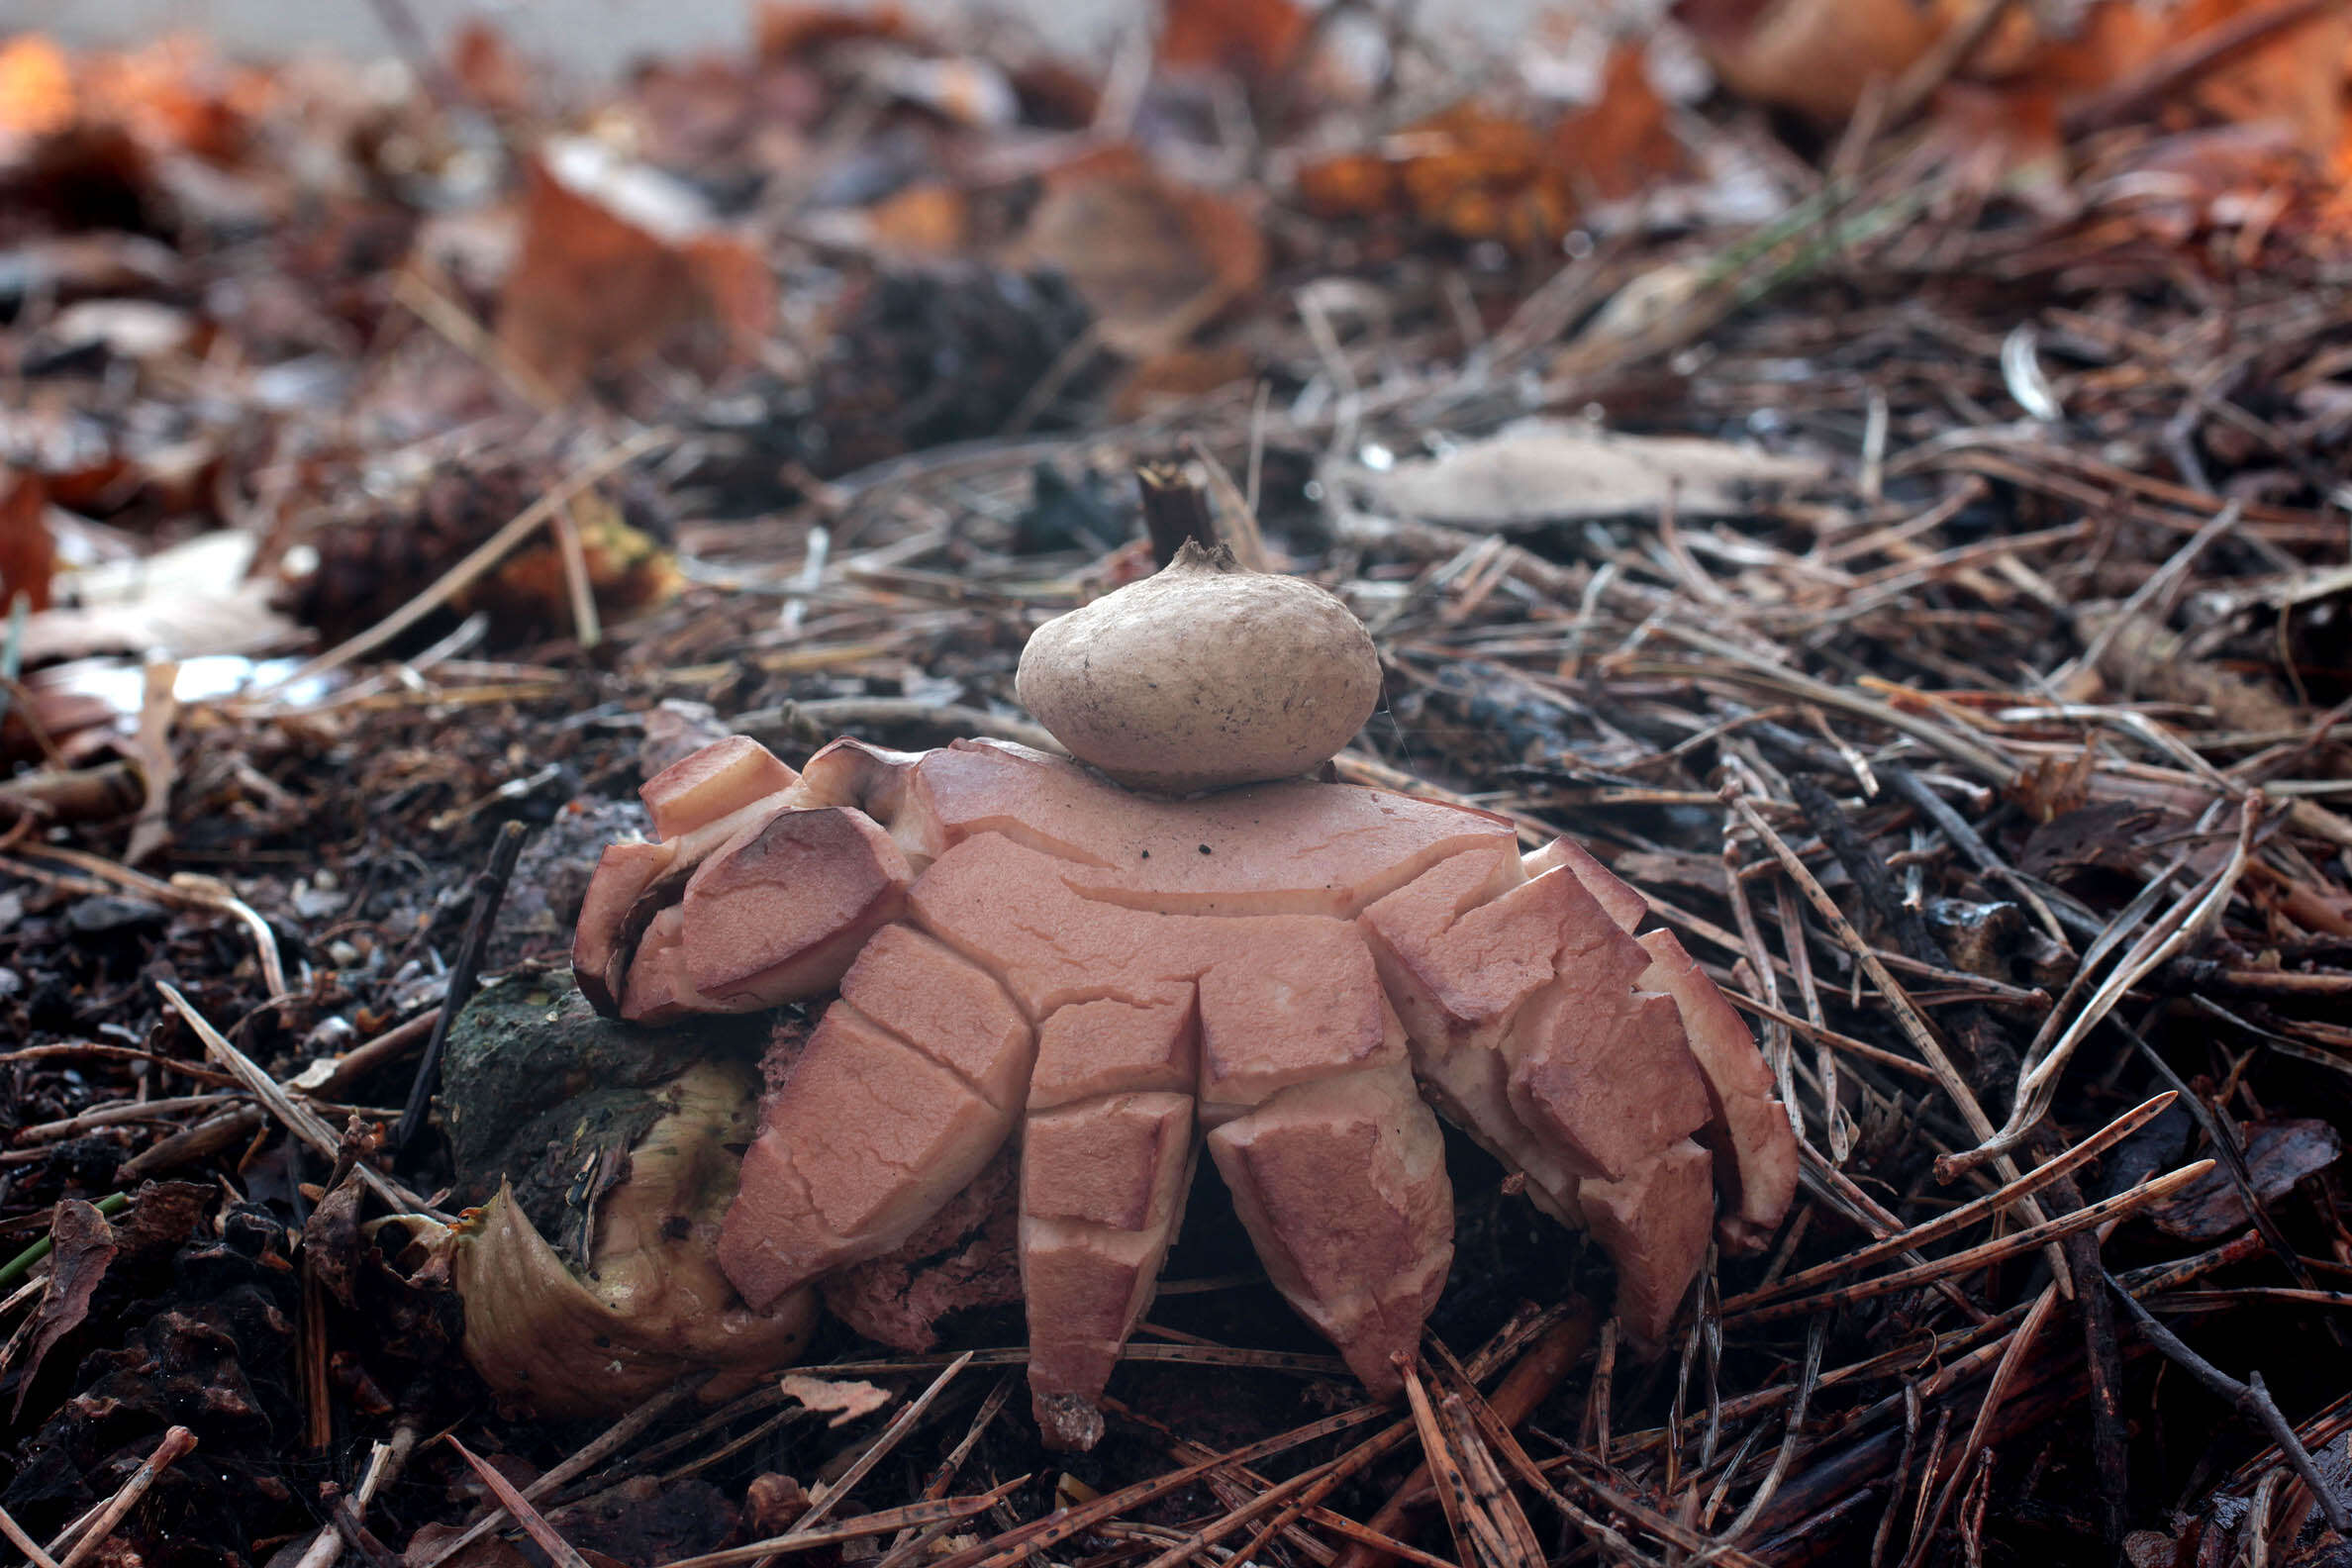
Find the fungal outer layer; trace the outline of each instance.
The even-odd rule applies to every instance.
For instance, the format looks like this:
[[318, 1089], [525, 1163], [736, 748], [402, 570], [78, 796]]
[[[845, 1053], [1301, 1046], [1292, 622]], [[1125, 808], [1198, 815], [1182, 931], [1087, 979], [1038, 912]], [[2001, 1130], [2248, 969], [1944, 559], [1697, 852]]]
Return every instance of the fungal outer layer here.
[[1751, 1250], [1779, 1224], [1796, 1187], [1795, 1138], [1745, 1026], [1669, 932], [1635, 934], [1647, 906], [1600, 863], [1566, 839], [1525, 857], [1503, 818], [1393, 792], [1310, 781], [1263, 785], [1173, 803], [1130, 794], [1062, 759], [992, 741], [907, 755], [836, 740], [798, 774], [739, 736], [697, 752], [645, 786], [663, 841], [610, 847], [587, 897], [574, 954], [584, 989], [603, 1011], [649, 1021], [839, 994], [796, 1057], [768, 1063], [770, 1087], [721, 1237], [721, 1266], [754, 1307], [902, 1243], [1015, 1137], [1022, 1157], [1020, 1245], [1036, 1414], [1050, 1441], [1088, 1447], [1102, 1429], [1096, 1402], [1154, 1285], [1204, 1142], [1274, 1284], [1376, 1394], [1395, 1389], [1451, 1259], [1451, 1198], [1432, 1105], [1525, 1177], [1534, 1203], [1598, 1238], [1618, 1266], [1617, 1313], [1637, 1343], [1660, 1339], [1702, 1263], [1709, 1237]]

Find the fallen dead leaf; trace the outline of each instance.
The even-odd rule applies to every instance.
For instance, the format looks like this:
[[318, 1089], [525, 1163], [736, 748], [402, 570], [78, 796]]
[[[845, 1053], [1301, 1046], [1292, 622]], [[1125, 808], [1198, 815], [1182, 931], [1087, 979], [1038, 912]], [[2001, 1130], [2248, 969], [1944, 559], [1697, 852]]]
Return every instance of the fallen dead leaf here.
[[1082, 69], [1046, 56], [1029, 60], [1015, 67], [1011, 79], [1029, 123], [1047, 129], [1078, 130], [1093, 123], [1101, 107], [1101, 87]]
[[1873, 78], [1891, 82], [1928, 50], [1948, 21], [1944, 5], [1921, 5], [1912, 0], [1678, 0], [1673, 15], [1689, 28], [1724, 85], [1744, 98], [1797, 112], [1821, 123], [1836, 124], [1850, 116]]
[[[1678, 0], [1674, 14], [1692, 31], [1724, 86], [1741, 96], [1833, 125], [1850, 117], [1873, 77], [1891, 83], [1923, 56], [1945, 31], [1971, 15], [1973, 7], [1950, 0]], [[2127, 82], [2169, 49], [2192, 46], [2256, 10], [2253, 0], [2187, 0], [2172, 6], [2138, 0], [2101, 0], [2061, 26], [2028, 7], [2013, 7], [1971, 52], [1957, 76], [2016, 105], [2054, 104], [2063, 111]], [[2231, 52], [2165, 97], [2226, 124], [2278, 126], [2307, 153], [2325, 156], [2344, 140], [2345, 53], [2352, 45], [2352, 17], [2340, 7], [2322, 7], [2308, 18]]]
[[0, 45], [0, 139], [32, 139], [56, 133], [71, 123], [75, 116], [77, 99], [71, 66], [61, 47], [43, 34], [27, 33]]
[[637, 71], [632, 103], [622, 114], [640, 156], [664, 168], [727, 168], [740, 163], [755, 169], [787, 168], [807, 154], [803, 135], [823, 110], [826, 88], [818, 72], [786, 58], [741, 62], [718, 55], [648, 61]]
[[1312, 17], [1291, 0], [1166, 0], [1157, 55], [1162, 66], [1180, 70], [1223, 70], [1256, 86], [1264, 84], [1295, 64], [1312, 32]]
[[1413, 213], [1422, 222], [1463, 240], [1497, 240], [1521, 250], [1549, 249], [1566, 232], [1577, 206], [1566, 177], [1541, 134], [1519, 117], [1467, 101], [1421, 123], [1397, 139], [1413, 150], [1400, 165], [1400, 184]]
[[[2201, 108], [2229, 124], [2267, 124], [2283, 128], [2303, 150], [2323, 158], [2343, 142], [2345, 126], [2345, 59], [2352, 43], [2352, 13], [2329, 5], [2300, 25], [2282, 31], [2228, 59], [2196, 82], [2189, 92]], [[2250, 8], [2244, 0], [2190, 0], [2174, 15], [2174, 39], [2184, 42], [2220, 27]]]
[[960, 253], [968, 239], [968, 207], [963, 193], [945, 184], [926, 183], [909, 186], [853, 216], [861, 220], [865, 245], [878, 251], [906, 256], [947, 257]]
[[683, 247], [689, 273], [734, 355], [748, 359], [775, 321], [775, 285], [765, 257], [751, 243], [731, 234], [713, 233], [695, 237]]
[[2085, 808], [2090, 799], [2090, 776], [2097, 759], [2095, 751], [2087, 747], [2068, 757], [2042, 756], [2020, 774], [2009, 790], [2009, 799], [2024, 812], [2029, 822], [2046, 826]]
[[163, 152], [188, 153], [220, 168], [235, 162], [246, 149], [252, 116], [265, 107], [274, 93], [267, 72], [227, 64], [206, 41], [190, 34], [173, 34], [128, 51], [85, 56], [82, 66], [81, 89], [83, 119], [121, 124], [147, 147]]
[[1812, 484], [1825, 476], [1823, 466], [1810, 459], [1772, 454], [1754, 447], [1698, 438], [1618, 436], [1579, 423], [1537, 419], [1522, 421], [1441, 457], [1405, 461], [1384, 472], [1351, 465], [1339, 475], [1397, 513], [1432, 522], [1494, 529], [1529, 526], [1568, 519], [1653, 516], [1670, 503], [1683, 518], [1726, 518], [1747, 512], [1759, 491]]
[[834, 1413], [828, 1425], [835, 1427], [884, 1408], [895, 1396], [867, 1382], [848, 1380], [831, 1380], [803, 1374], [787, 1374], [780, 1381], [781, 1393], [812, 1411]]
[[442, 1438], [475, 1471], [491, 1496], [502, 1505], [548, 1559], [558, 1563], [585, 1561], [589, 1568], [620, 1568], [616, 1565], [588, 1560], [587, 1554], [571, 1546], [523, 1493], [523, 1487], [505, 1473], [508, 1455], [494, 1455], [487, 1460], [471, 1451], [451, 1432]]
[[473, 103], [495, 114], [516, 115], [530, 110], [535, 98], [531, 69], [497, 27], [478, 17], [464, 22], [449, 46], [449, 71]]
[[2118, 607], [2091, 605], [2078, 613], [2084, 637], [2105, 637], [2097, 666], [2080, 674], [2094, 695], [2069, 700], [2095, 701], [2102, 686], [2142, 698], [2208, 708], [2219, 722], [2237, 730], [2291, 732], [2304, 722], [2301, 710], [2280, 691], [2210, 661], [2189, 656], [2181, 636], [2143, 614], [2108, 632]]
[[219, 1194], [204, 1184], [182, 1181], [146, 1181], [139, 1185], [132, 1208], [113, 1225], [114, 1236], [126, 1265], [148, 1266], [184, 1245]]
[[[319, 1200], [304, 1227], [301, 1246], [321, 1287], [347, 1309], [355, 1305], [362, 1274], [362, 1243], [358, 1220], [366, 1189], [356, 1177], [347, 1176]], [[322, 1060], [313, 1064], [332, 1071], [333, 1063]]]
[[1605, 67], [1601, 95], [1593, 104], [1564, 116], [1549, 133], [1553, 157], [1577, 190], [1608, 200], [1620, 200], [1690, 170], [1689, 153], [1671, 128], [1667, 105], [1651, 82], [1645, 50], [1622, 47], [1613, 50]]
[[[2328, 1122], [2306, 1118], [2288, 1118], [2247, 1125], [2243, 1129], [2245, 1159], [2255, 1192], [2266, 1204], [2285, 1196], [2298, 1182], [2332, 1165], [2341, 1153], [2341, 1137]], [[2158, 1227], [2181, 1239], [2194, 1242], [2212, 1242], [2241, 1231], [2251, 1221], [2242, 1193], [2227, 1171], [2218, 1165], [2171, 1199], [2146, 1211]]]
[[49, 1352], [86, 1319], [93, 1296], [118, 1251], [115, 1233], [96, 1206], [76, 1199], [57, 1204], [50, 1233], [53, 1244], [51, 1273], [31, 1323], [32, 1335], [26, 1363], [18, 1379], [18, 1395], [12, 1411], [12, 1421], [22, 1414], [25, 1401]]
[[1323, 218], [1405, 217], [1464, 241], [1498, 241], [1523, 250], [1549, 249], [1565, 234], [1577, 205], [1556, 144], [1519, 117], [1467, 100], [1385, 139], [1376, 150], [1344, 153], [1302, 167], [1298, 177], [1299, 194], [1308, 210]]
[[33, 611], [47, 610], [50, 600], [56, 553], [55, 540], [47, 520], [47, 488], [38, 475], [0, 469], [0, 613], [5, 613], [22, 593]]
[[1231, 303], [1255, 293], [1269, 269], [1266, 243], [1251, 213], [1232, 197], [1171, 181], [1150, 168], [1131, 149], [1118, 148], [1057, 170], [1014, 249], [1014, 264], [1023, 270], [1048, 266], [1062, 272], [1094, 312], [1103, 342], [1120, 352], [1142, 358], [1174, 346]]
[[499, 343], [558, 396], [574, 392], [593, 376], [623, 371], [663, 351], [688, 329], [701, 324], [719, 327], [724, 354], [733, 355], [765, 331], [773, 311], [773, 286], [762, 257], [742, 242], [717, 229], [699, 195], [647, 166], [626, 163], [592, 141], [568, 139], [548, 144], [529, 164], [521, 251], [503, 289], [498, 319]]
[[2055, 881], [2089, 869], [2126, 867], [2135, 864], [2134, 846], [2169, 825], [2163, 814], [2134, 803], [2091, 799], [2091, 771], [2074, 762], [2062, 767], [2052, 758], [2044, 758], [2034, 775], [2021, 775], [2010, 795], [2028, 812], [2037, 814], [2035, 826], [2018, 850], [2016, 865], [2027, 874]]
[[2158, 139], [2117, 170], [2115, 180], [2101, 194], [2110, 210], [2126, 211], [2145, 234], [2177, 244], [2216, 231], [2269, 229], [2300, 192], [2312, 192], [2313, 163], [2285, 122], [2210, 126]]
[[1357, 219], [1384, 216], [1400, 205], [1399, 184], [1396, 162], [1376, 151], [1352, 151], [1329, 156], [1302, 166], [1296, 179], [1300, 201], [1315, 216], [1329, 219]]
[[2043, 87], [2063, 102], [2078, 99], [2111, 86], [2152, 60], [2173, 38], [2165, 16], [2136, 0], [2102, 0], [2089, 7], [2070, 36], [2046, 39], [2037, 34], [2028, 48], [1985, 71], [1990, 78], [2022, 87]]
[[48, 754], [35, 735], [35, 725], [65, 765], [77, 765], [112, 747], [123, 707], [110, 699], [60, 687], [54, 669], [38, 671], [23, 681], [21, 702], [12, 702], [5, 716], [0, 716], [0, 756], [14, 762]]

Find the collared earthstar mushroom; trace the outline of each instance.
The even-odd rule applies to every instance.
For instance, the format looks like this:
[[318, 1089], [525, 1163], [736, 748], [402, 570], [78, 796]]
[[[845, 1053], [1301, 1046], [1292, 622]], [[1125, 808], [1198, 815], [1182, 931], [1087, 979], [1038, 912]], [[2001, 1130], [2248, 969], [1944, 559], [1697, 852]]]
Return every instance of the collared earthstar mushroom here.
[[1798, 1165], [1790, 1122], [1745, 1025], [1636, 892], [1567, 838], [1524, 854], [1510, 821], [1451, 803], [1307, 777], [1350, 739], [1378, 698], [1378, 661], [1364, 631], [1329, 594], [1194, 550], [1163, 572], [1039, 629], [1022, 662], [1022, 697], [1080, 761], [983, 739], [913, 754], [837, 739], [797, 772], [745, 736], [717, 741], [650, 779], [641, 791], [657, 839], [609, 846], [586, 895], [573, 955], [580, 990], [606, 1015], [652, 1024], [833, 997], [798, 1054], [771, 1061], [757, 1127], [718, 1238], [718, 1265], [753, 1312], [899, 1245], [1015, 1139], [1021, 1165], [1019, 1245], [1035, 1412], [1048, 1442], [1083, 1449], [1102, 1431], [1097, 1402], [1153, 1287], [1205, 1145], [1273, 1283], [1376, 1395], [1394, 1391], [1448, 1272], [1454, 1216], [1436, 1116], [1445, 1116], [1524, 1177], [1527, 1197], [1562, 1224], [1590, 1230], [1617, 1263], [1617, 1313], [1637, 1344], [1661, 1339], [1715, 1239], [1734, 1251], [1761, 1247], [1792, 1201]]

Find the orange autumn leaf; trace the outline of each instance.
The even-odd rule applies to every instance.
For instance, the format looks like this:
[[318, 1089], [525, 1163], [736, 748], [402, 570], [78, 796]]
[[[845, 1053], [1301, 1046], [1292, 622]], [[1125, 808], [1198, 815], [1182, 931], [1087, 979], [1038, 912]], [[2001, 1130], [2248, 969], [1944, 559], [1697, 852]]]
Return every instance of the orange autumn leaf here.
[[1175, 206], [1182, 217], [1192, 245], [1207, 266], [1216, 284], [1228, 301], [1255, 292], [1265, 281], [1270, 262], [1267, 245], [1253, 210], [1237, 198], [1205, 189], [1179, 188], [1174, 193]]
[[1569, 174], [1575, 163], [1563, 159], [1558, 143], [1524, 122], [1467, 100], [1387, 138], [1376, 152], [1343, 154], [1304, 167], [1299, 174], [1299, 192], [1308, 209], [1325, 217], [1404, 216], [1464, 241], [1494, 241], [1524, 250], [1548, 249], [1565, 234], [1578, 209]]
[[775, 324], [777, 304], [773, 277], [764, 255], [750, 242], [732, 234], [706, 234], [687, 241], [681, 248], [690, 274], [700, 293], [700, 306], [726, 335], [738, 357], [750, 357]]
[[[2345, 133], [2346, 50], [2352, 49], [2352, 18], [2339, 7], [2328, 7], [2212, 60], [2185, 86], [2175, 88], [2150, 109], [2158, 123], [2185, 129], [2184, 108], [2221, 124], [2280, 130], [2303, 151], [2322, 158], [2333, 155]], [[2103, 0], [2088, 11], [2070, 36], [2050, 39], [2003, 82], [2052, 92], [2065, 110], [2128, 83], [2172, 52], [2199, 49], [2271, 8], [2249, 0], [2186, 0], [2170, 9], [2130, 0]]]
[[147, 150], [184, 152], [226, 166], [246, 152], [249, 123], [272, 106], [278, 89], [267, 71], [223, 63], [201, 40], [169, 36], [133, 49], [68, 56], [51, 39], [29, 33], [0, 43], [0, 139], [30, 141], [83, 137], [89, 148], [115, 142]]
[[[1725, 87], [1744, 97], [1835, 126], [1853, 113], [1869, 80], [1895, 81], [1971, 10], [1955, 0], [1677, 0], [1675, 15], [1691, 29]], [[2047, 26], [2029, 8], [2014, 8], [1969, 55], [1959, 79], [2055, 101], [2061, 113], [2124, 84], [2172, 50], [2190, 48], [2264, 11], [2263, 0], [2099, 0], [2063, 29]], [[2345, 134], [2345, 51], [2352, 47], [2352, 17], [2340, 7], [2325, 7], [2207, 65], [2154, 108], [2162, 119], [2166, 106], [2186, 106], [2224, 124], [2279, 127], [2307, 153], [2329, 154]]]
[[472, 102], [496, 114], [515, 115], [529, 111], [535, 98], [531, 69], [501, 32], [489, 22], [477, 18], [467, 22], [456, 34], [449, 50], [451, 74]]
[[960, 252], [966, 242], [969, 225], [968, 203], [961, 192], [942, 183], [914, 184], [866, 208], [864, 214], [870, 242], [876, 248], [908, 255], [946, 257]]
[[2167, 17], [2136, 0], [2100, 0], [2083, 14], [2071, 36], [2043, 40], [2022, 59], [2014, 62], [2014, 71], [1990, 70], [1985, 73], [1996, 78], [2016, 74], [2024, 84], [2050, 91], [2062, 103], [2107, 89], [2142, 68], [2173, 40]]
[[[2189, 94], [2203, 110], [2232, 124], [2270, 124], [2286, 130], [2299, 147], [2321, 156], [2336, 148], [2344, 134], [2344, 60], [2352, 42], [2352, 16], [2337, 6], [2323, 8], [2304, 22], [2279, 32], [2224, 61], [2194, 84]], [[2188, 0], [2175, 15], [2175, 39], [2187, 41], [2225, 25], [2250, 8], [2246, 0]]]
[[1613, 51], [1605, 68], [1602, 94], [1594, 104], [1564, 116], [1551, 133], [1553, 157], [1575, 185], [1609, 201], [1626, 198], [1662, 179], [1687, 171], [1689, 155], [1670, 126], [1667, 105], [1651, 83], [1643, 50], [1621, 47]]
[[1313, 28], [1311, 16], [1291, 0], [1167, 0], [1158, 50], [1160, 63], [1174, 69], [1226, 71], [1254, 84], [1268, 81], [1294, 65]]
[[519, 255], [505, 285], [498, 314], [497, 336], [504, 348], [561, 394], [575, 390], [595, 372], [626, 368], [648, 357], [684, 319], [692, 285], [683, 256], [652, 235], [568, 187], [537, 159], [527, 163], [524, 236]]
[[1297, 178], [1298, 193], [1305, 208], [1316, 216], [1328, 219], [1367, 218], [1389, 214], [1401, 201], [1396, 165], [1377, 152], [1350, 152], [1329, 157], [1302, 167]]
[[0, 137], [38, 138], [62, 130], [76, 118], [77, 98], [71, 65], [60, 47], [44, 35], [26, 34], [0, 45]]
[[1403, 166], [1406, 190], [1425, 215], [1440, 208], [1446, 188], [1466, 183], [1501, 191], [1516, 190], [1541, 178], [1549, 165], [1549, 150], [1540, 137], [1522, 120], [1465, 101], [1417, 124], [1399, 138], [1414, 150]]
[[[1960, 78], [1983, 81], [2003, 80], [2028, 68], [2056, 42], [2073, 42], [2091, 30], [2091, 15], [2107, 0], [2072, 0], [2064, 13], [2065, 21], [2054, 31], [2044, 26], [2050, 8], [2018, 4], [2005, 6], [1985, 37], [1974, 46], [1965, 62], [1956, 69]], [[1938, 5], [1948, 21], [1969, 20], [1964, 14], [1954, 14], [1948, 5]], [[2126, 7], [2137, 10], [2137, 0], [2121, 0]]]
[[132, 51], [92, 56], [84, 69], [84, 118], [118, 122], [148, 147], [183, 151], [218, 164], [232, 164], [246, 150], [249, 122], [269, 103], [273, 90], [265, 73], [230, 66], [217, 57], [205, 42], [191, 37], [168, 37]]
[[1567, 232], [1578, 205], [1550, 140], [1524, 121], [1467, 101], [1421, 122], [1398, 140], [1412, 151], [1400, 168], [1400, 183], [1411, 209], [1421, 222], [1467, 241], [1492, 240], [1524, 250], [1549, 249]]
[[1795, 111], [1820, 123], [1837, 124], [1850, 116], [1873, 77], [1893, 81], [1927, 51], [1950, 19], [1944, 7], [1911, 0], [1678, 0], [1673, 14], [1689, 28], [1724, 85], [1742, 98]]

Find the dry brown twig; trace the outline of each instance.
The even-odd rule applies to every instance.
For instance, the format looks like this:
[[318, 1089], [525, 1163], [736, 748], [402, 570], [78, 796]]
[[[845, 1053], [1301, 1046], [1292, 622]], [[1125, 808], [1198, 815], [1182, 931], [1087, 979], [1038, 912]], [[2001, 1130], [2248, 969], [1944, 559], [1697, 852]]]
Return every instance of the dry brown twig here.
[[[287, 1129], [330, 1162], [336, 1159], [341, 1141], [316, 1114], [292, 1097], [222, 1034], [168, 982], [156, 981], [156, 989], [202, 1040], [208, 1053], [224, 1065]], [[433, 1209], [424, 1199], [362, 1161], [354, 1167], [354, 1174], [381, 1200], [396, 1212], [417, 1214], [448, 1223], [448, 1217]]]
[[2352, 1536], [2352, 1512], [2333, 1484], [2324, 1477], [2270, 1394], [2258, 1370], [2243, 1384], [2214, 1367], [2156, 1320], [2140, 1302], [2109, 1275], [2105, 1282], [2120, 1300], [2140, 1331], [2167, 1356], [2241, 1415], [2259, 1423], [2320, 1508], [2330, 1527], [2341, 1536]]
[[57, 1568], [76, 1568], [106, 1542], [122, 1519], [164, 1472], [197, 1446], [197, 1438], [187, 1427], [176, 1424], [169, 1428], [152, 1452], [114, 1495], [73, 1521], [47, 1545], [48, 1554], [55, 1559]]
[[591, 1568], [585, 1558], [561, 1536], [531, 1502], [495, 1467], [475, 1455], [452, 1433], [444, 1439], [476, 1474], [502, 1507], [517, 1520], [532, 1539], [559, 1568]]
[[[629, 1412], [598, 1437], [522, 1489], [523, 1500], [535, 1504], [613, 1455], [691, 1396], [699, 1379], [681, 1382]], [[513, 1518], [503, 1501], [432, 1554], [417, 1568], [436, 1568]]]

